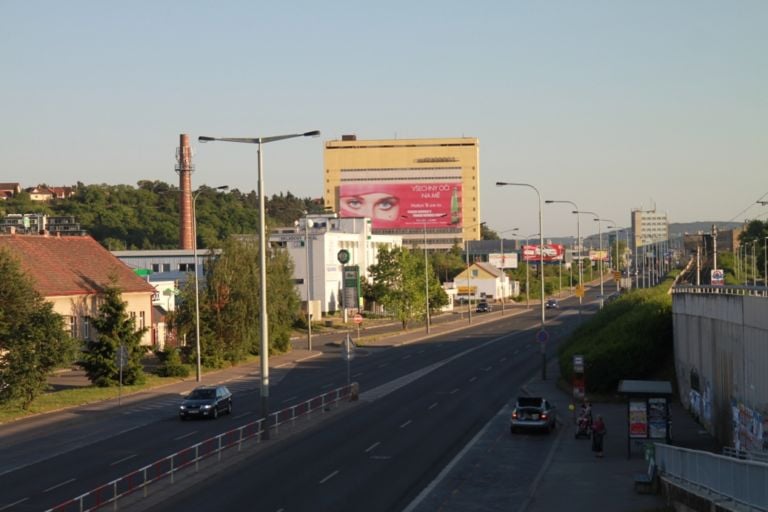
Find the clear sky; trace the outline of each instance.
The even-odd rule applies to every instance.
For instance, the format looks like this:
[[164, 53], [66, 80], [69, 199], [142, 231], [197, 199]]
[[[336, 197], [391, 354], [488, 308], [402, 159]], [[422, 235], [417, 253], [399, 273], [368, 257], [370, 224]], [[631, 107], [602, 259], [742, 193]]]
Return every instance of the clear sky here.
[[[518, 226], [523, 234], [538, 233], [536, 194], [528, 188], [496, 188], [495, 181], [527, 182], [539, 188], [544, 199], [569, 200], [627, 227], [633, 207], [666, 211], [671, 222], [766, 219], [768, 209], [754, 204], [768, 193], [768, 5], [765, 0], [510, 0], [469, 2], [449, 0], [333, 1], [202, 1], [0, 0], [0, 182], [19, 182], [24, 186], [86, 183], [135, 184], [140, 178], [178, 183], [174, 169], [179, 133], [191, 134], [195, 148], [193, 185], [228, 185], [246, 192], [257, 188], [256, 146], [221, 143], [198, 145], [197, 135], [249, 137], [322, 130], [320, 139], [294, 139], [264, 146], [266, 194], [289, 191], [300, 197], [322, 197], [323, 142], [352, 132], [362, 139], [472, 136], [480, 139], [481, 218], [497, 232]], [[567, 205], [551, 205], [544, 208], [545, 236], [573, 236], [576, 222]], [[582, 234], [596, 231], [595, 224], [583, 220]]]

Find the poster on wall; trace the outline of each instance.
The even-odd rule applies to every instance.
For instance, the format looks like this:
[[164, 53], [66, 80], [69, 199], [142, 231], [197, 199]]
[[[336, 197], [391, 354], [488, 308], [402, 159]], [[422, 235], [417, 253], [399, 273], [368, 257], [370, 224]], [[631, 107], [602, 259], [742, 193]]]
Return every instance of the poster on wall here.
[[[565, 247], [561, 244], [544, 244], [543, 259], [544, 263], [560, 262], [564, 259]], [[541, 254], [539, 249], [540, 245], [523, 245], [522, 250], [523, 260], [527, 262], [535, 262], [541, 260]]]
[[589, 250], [589, 258], [591, 262], [599, 261], [601, 258], [603, 262], [609, 261], [609, 256], [607, 251]]
[[339, 212], [341, 217], [369, 217], [374, 229], [393, 228], [411, 228], [428, 229], [451, 227], [462, 227], [462, 184], [458, 182], [423, 183], [415, 182], [406, 183], [378, 182], [352, 183], [342, 183], [339, 188]]
[[667, 417], [667, 403], [665, 398], [650, 398], [648, 401], [648, 421], [649, 437], [655, 439], [666, 439], [667, 429], [666, 431]]
[[648, 428], [646, 402], [644, 401], [629, 401], [629, 434], [630, 438], [648, 438]]

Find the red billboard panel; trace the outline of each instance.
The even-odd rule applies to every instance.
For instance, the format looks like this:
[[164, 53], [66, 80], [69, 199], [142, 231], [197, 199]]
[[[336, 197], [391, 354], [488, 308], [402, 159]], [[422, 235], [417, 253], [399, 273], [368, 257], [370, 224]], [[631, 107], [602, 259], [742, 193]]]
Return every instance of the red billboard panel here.
[[[544, 263], [549, 263], [562, 261], [564, 259], [565, 249], [564, 245], [560, 244], [544, 244], [543, 259]], [[523, 245], [522, 250], [523, 261], [530, 262], [538, 262], [541, 258], [541, 253], [539, 249], [540, 245]]]
[[457, 182], [415, 183], [368, 182], [342, 184], [339, 189], [340, 217], [371, 217], [373, 228], [415, 228], [460, 227], [461, 223], [461, 184]]

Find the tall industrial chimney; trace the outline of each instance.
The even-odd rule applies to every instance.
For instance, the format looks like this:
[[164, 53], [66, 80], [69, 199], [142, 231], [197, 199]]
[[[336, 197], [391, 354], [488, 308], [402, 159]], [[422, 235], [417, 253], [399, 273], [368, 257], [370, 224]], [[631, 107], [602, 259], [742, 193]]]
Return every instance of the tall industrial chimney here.
[[179, 175], [180, 203], [180, 248], [192, 250], [194, 248], [193, 231], [193, 223], [191, 173], [195, 170], [192, 161], [192, 154], [189, 142], [189, 136], [186, 134], [180, 134], [180, 145], [177, 149], [177, 153], [176, 157], [177, 161], [176, 171]]

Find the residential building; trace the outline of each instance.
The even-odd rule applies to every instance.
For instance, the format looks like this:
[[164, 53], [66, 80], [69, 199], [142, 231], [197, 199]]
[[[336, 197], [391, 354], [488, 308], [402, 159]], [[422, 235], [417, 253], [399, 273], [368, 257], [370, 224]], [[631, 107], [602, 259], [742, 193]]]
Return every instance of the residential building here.
[[[310, 305], [313, 316], [334, 312], [343, 308], [354, 309], [362, 308], [360, 297], [356, 303], [349, 299], [345, 304], [341, 293], [342, 288], [343, 270], [356, 269], [360, 280], [369, 280], [369, 267], [378, 261], [378, 253], [381, 248], [391, 249], [402, 245], [402, 238], [397, 235], [373, 235], [370, 218], [339, 218], [334, 214], [308, 216], [299, 220], [296, 226], [273, 229], [270, 235], [269, 242], [271, 246], [285, 249], [294, 262], [294, 272], [295, 282], [302, 301], [307, 301], [307, 283], [312, 301], [319, 301], [319, 311], [315, 312]], [[346, 251], [350, 260], [343, 265], [339, 260], [340, 251]]]
[[4, 218], [0, 220], [0, 233], [17, 234], [59, 234], [71, 236], [82, 235], [86, 234], [74, 216], [49, 216], [39, 213], [29, 213], [27, 214], [9, 214]]
[[0, 183], [0, 200], [3, 200], [12, 198], [21, 192], [22, 189], [20, 183]]
[[21, 267], [32, 280], [37, 291], [42, 297], [53, 305], [53, 310], [64, 317], [66, 327], [71, 335], [84, 341], [95, 339], [96, 335], [90, 320], [97, 315], [103, 291], [109, 285], [117, 286], [126, 305], [128, 314], [135, 319], [137, 328], [147, 327], [148, 331], [142, 338], [142, 345], [155, 346], [160, 344], [156, 337], [157, 326], [152, 323], [152, 299], [155, 289], [89, 236], [5, 235], [0, 235], [0, 250], [7, 250], [20, 261]]
[[472, 263], [455, 277], [453, 283], [445, 283], [444, 288], [457, 290], [456, 295], [457, 300], [468, 299], [475, 301], [481, 299], [492, 299], [497, 300], [519, 295], [519, 283], [510, 280], [506, 273], [490, 263], [477, 261]]
[[340, 217], [370, 217], [373, 234], [401, 236], [405, 245], [426, 246], [430, 249], [446, 250], [467, 240], [480, 240], [480, 208], [479, 143], [477, 138], [455, 138], [360, 140], [354, 135], [344, 135], [341, 140], [326, 141], [324, 152], [324, 202], [326, 209], [337, 212]]

